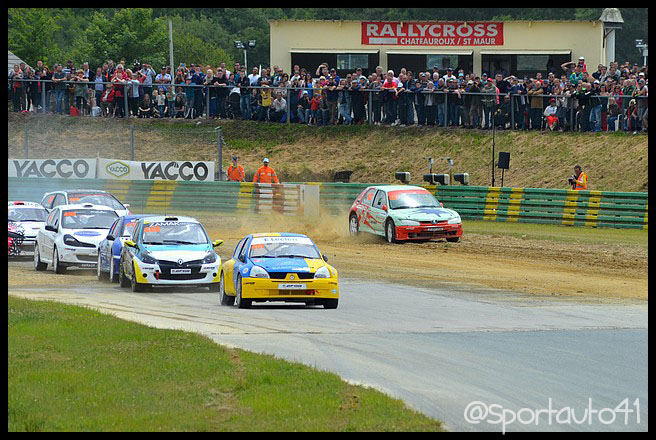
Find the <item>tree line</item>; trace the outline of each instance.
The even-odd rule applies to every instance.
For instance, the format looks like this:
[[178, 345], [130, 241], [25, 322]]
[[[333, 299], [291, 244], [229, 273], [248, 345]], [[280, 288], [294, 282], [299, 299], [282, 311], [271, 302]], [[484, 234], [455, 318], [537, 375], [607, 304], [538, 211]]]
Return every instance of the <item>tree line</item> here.
[[[169, 63], [168, 18], [172, 21], [175, 63], [201, 63], [215, 66], [224, 61], [229, 67], [236, 61], [243, 61], [243, 51], [234, 47], [234, 40], [257, 40], [256, 47], [248, 52], [249, 65], [269, 65], [269, 19], [322, 20], [448, 20], [457, 21], [564, 20], [598, 20], [604, 8], [328, 8], [55, 8], [8, 8], [8, 48], [32, 66], [40, 59], [50, 65], [70, 59], [77, 65], [87, 60], [94, 67], [107, 59], [124, 60], [130, 65], [136, 60], [158, 66]], [[616, 43], [617, 61], [643, 64], [641, 54], [635, 47], [635, 38], [648, 42], [648, 16], [646, 8], [619, 8], [625, 22], [622, 30], [617, 32]]]

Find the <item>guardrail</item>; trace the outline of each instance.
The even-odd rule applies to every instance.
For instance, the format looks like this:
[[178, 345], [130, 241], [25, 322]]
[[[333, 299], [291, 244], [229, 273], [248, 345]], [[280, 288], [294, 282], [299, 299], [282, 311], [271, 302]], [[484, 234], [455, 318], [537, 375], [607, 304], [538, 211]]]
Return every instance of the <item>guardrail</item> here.
[[[245, 182], [205, 182], [156, 180], [152, 181], [124, 181], [93, 179], [49, 179], [8, 177], [8, 196], [10, 200], [27, 200], [40, 202], [46, 191], [84, 188], [109, 191], [122, 201], [130, 204], [131, 211], [138, 213], [166, 213], [190, 211], [204, 211], [229, 213], [250, 212], [277, 212], [289, 215], [346, 215], [354, 199], [370, 184], [348, 183], [260, 184]], [[573, 226], [648, 229], [648, 192], [614, 192], [586, 190], [582, 191], [550, 189], [471, 186], [425, 186], [448, 208], [454, 209], [465, 219], [508, 222], [567, 225]], [[311, 194], [316, 200], [305, 196]]]
[[137, 213], [167, 213], [190, 211], [204, 211], [229, 213], [242, 212], [276, 212], [289, 215], [303, 215], [303, 209], [301, 185], [293, 184], [264, 184], [245, 182], [225, 182], [221, 181], [203, 182], [155, 180], [150, 181], [144, 180], [123, 181], [98, 179], [49, 179], [8, 177], [8, 199], [13, 200], [23, 200], [40, 202], [45, 192], [58, 190], [91, 189], [108, 191], [124, 203], [130, 204], [130, 211]]

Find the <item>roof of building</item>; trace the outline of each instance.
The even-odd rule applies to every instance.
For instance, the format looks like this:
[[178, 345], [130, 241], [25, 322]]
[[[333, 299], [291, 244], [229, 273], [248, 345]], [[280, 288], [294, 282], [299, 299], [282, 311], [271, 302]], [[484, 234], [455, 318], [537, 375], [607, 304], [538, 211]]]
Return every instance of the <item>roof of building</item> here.
[[[24, 63], [27, 65], [23, 60], [16, 56], [15, 54], [8, 50], [8, 72], [10, 72], [13, 70], [13, 66], [16, 64]], [[28, 65], [30, 68], [31, 66]]]

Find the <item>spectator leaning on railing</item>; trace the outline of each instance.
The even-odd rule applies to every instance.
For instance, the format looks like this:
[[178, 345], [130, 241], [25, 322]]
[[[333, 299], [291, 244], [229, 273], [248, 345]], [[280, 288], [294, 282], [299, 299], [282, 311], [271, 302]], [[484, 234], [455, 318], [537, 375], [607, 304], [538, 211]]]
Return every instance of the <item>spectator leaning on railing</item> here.
[[[427, 71], [412, 72], [401, 67], [398, 77], [391, 70], [385, 74], [379, 65], [365, 77], [360, 67], [339, 77], [335, 68], [323, 63], [313, 72], [295, 65], [290, 74], [279, 66], [253, 68], [250, 74], [237, 62], [232, 73], [222, 64], [215, 68], [201, 64], [179, 65], [172, 79], [170, 66], [163, 66], [158, 75], [149, 64], [135, 61], [133, 69], [126, 69], [124, 60], [115, 67], [112, 59], [95, 69], [83, 62], [81, 78], [71, 59], [64, 66], [56, 64], [52, 73], [40, 60], [33, 71], [24, 64], [15, 66], [9, 74], [8, 89], [14, 111], [50, 111], [54, 97], [54, 110], [61, 114], [72, 112], [74, 108], [83, 114], [98, 114], [122, 116], [141, 114], [138, 109], [147, 93], [152, 104], [165, 109], [154, 114], [160, 117], [180, 117], [180, 100], [187, 118], [241, 118], [321, 125], [336, 124], [376, 124], [489, 128], [504, 108], [503, 126], [512, 129], [548, 129], [594, 131], [614, 130], [617, 122], [621, 129], [634, 131], [646, 130], [648, 123], [648, 68], [624, 63], [611, 62], [608, 66], [598, 65], [595, 72], [589, 73], [583, 58], [575, 62], [563, 63], [561, 75], [555, 66], [548, 66], [546, 78], [540, 72], [525, 76], [523, 82], [511, 75], [506, 77], [501, 66], [495, 65], [492, 78], [485, 72], [479, 77], [461, 68], [446, 67], [441, 73], [438, 65]], [[544, 115], [551, 102], [551, 98], [555, 98], [555, 114]], [[278, 91], [285, 102], [285, 111], [281, 112]], [[547, 116], [557, 117], [557, 124], [548, 124]], [[238, 89], [235, 99], [231, 99], [233, 87]]]

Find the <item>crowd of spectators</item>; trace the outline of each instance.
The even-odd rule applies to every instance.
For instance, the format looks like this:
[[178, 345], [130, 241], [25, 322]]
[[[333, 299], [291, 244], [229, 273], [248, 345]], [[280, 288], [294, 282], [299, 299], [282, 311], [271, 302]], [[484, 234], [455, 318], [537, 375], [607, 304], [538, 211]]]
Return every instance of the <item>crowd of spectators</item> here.
[[[321, 64], [313, 71], [295, 65], [289, 74], [277, 66], [263, 68], [253, 67], [250, 73], [237, 62], [231, 72], [223, 63], [217, 67], [180, 64], [173, 73], [169, 65], [158, 70], [146, 63], [134, 62], [130, 68], [123, 59], [116, 66], [111, 59], [94, 70], [86, 63], [77, 69], [69, 59], [65, 65], [55, 64], [52, 71], [40, 61], [34, 69], [18, 64], [9, 74], [8, 89], [15, 111], [38, 111], [111, 117], [172, 118], [237, 118], [262, 121], [300, 123], [310, 125], [365, 124], [400, 126], [421, 125], [489, 129], [493, 127], [501, 129], [598, 131], [648, 131], [648, 71], [646, 66], [612, 63], [608, 66], [600, 65], [591, 74], [582, 56], [578, 61], [563, 63], [560, 75], [552, 71], [544, 77], [539, 71], [534, 77], [489, 75], [485, 72], [480, 76], [452, 68], [414, 72], [404, 69], [384, 72], [380, 66], [366, 76], [360, 68], [341, 77], [327, 64]], [[46, 99], [41, 103], [44, 90]]]

